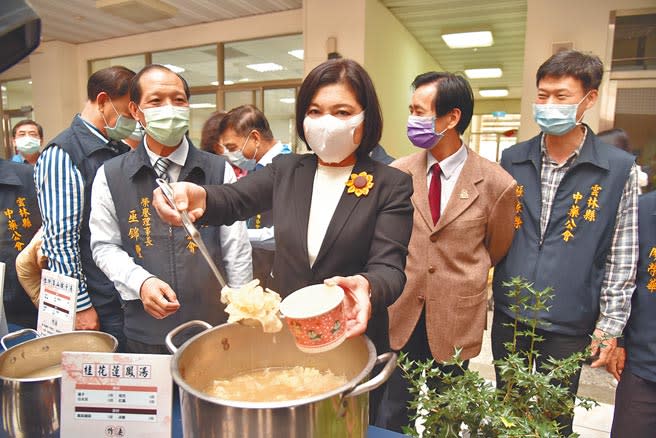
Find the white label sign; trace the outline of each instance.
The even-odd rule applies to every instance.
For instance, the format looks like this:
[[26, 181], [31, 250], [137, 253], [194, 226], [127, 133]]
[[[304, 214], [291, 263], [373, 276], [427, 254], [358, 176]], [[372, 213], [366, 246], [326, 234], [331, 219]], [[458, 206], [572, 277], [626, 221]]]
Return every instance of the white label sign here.
[[172, 395], [172, 381], [170, 371], [170, 356], [164, 355], [105, 353], [63, 352], [62, 357], [61, 410], [61, 436], [132, 437], [166, 437], [171, 435]]
[[39, 336], [43, 336], [72, 331], [75, 329], [75, 324], [77, 297], [79, 289], [79, 283], [77, 279], [69, 277], [43, 269], [42, 273], [39, 304], [37, 331]]

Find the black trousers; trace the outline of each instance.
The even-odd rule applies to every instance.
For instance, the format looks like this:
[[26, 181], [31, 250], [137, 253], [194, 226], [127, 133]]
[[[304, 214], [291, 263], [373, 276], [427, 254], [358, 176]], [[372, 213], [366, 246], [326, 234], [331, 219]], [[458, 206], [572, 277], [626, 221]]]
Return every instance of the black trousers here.
[[611, 438], [648, 438], [656, 436], [656, 382], [643, 379], [625, 369], [622, 375], [616, 391], [614, 416], [611, 434]]
[[[548, 358], [563, 359], [575, 353], [584, 351], [591, 341], [590, 336], [569, 336], [537, 329], [536, 334], [543, 337], [544, 341], [535, 344], [534, 348], [539, 354], [535, 362], [537, 371], [541, 371]], [[492, 327], [491, 336], [493, 359], [498, 360], [505, 357], [509, 354], [503, 345], [507, 342], [512, 342], [514, 333], [513, 328], [504, 325], [514, 323], [514, 319], [499, 311], [495, 310]], [[559, 423], [563, 426], [562, 432], [564, 436], [568, 436], [572, 433], [573, 411], [572, 414], [558, 419]], [[568, 387], [573, 399], [578, 391], [581, 369], [580, 367], [577, 372], [569, 379]], [[530, 337], [520, 336], [517, 340], [518, 351], [528, 351], [530, 347]], [[497, 388], [501, 388], [505, 385], [499, 374], [499, 370], [495, 366]], [[527, 325], [519, 324], [519, 329], [524, 330], [528, 329]]]
[[[410, 426], [410, 418], [414, 415], [414, 411], [409, 409], [408, 404], [413, 399], [409, 391], [410, 384], [403, 376], [401, 369], [397, 367], [385, 386], [374, 424], [382, 428], [402, 433], [402, 426]], [[429, 346], [427, 337], [425, 313], [423, 312], [410, 338], [402, 351], [407, 353], [410, 359], [416, 361], [425, 361], [433, 358]], [[445, 372], [451, 372], [454, 376], [464, 374], [460, 368], [452, 366], [435, 365]], [[428, 382], [430, 387], [439, 391], [445, 389], [439, 378]], [[468, 367], [469, 361], [464, 362], [464, 369]]]

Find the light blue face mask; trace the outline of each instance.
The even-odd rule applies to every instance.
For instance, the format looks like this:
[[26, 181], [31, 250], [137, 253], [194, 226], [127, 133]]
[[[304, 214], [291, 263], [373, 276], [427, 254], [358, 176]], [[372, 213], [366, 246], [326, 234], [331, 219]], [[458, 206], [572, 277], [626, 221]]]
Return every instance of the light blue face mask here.
[[16, 149], [21, 155], [30, 155], [39, 152], [41, 144], [41, 140], [30, 136], [23, 136], [15, 139]]
[[541, 129], [543, 133], [558, 136], [563, 135], [572, 130], [575, 126], [579, 124], [583, 117], [577, 120], [576, 116], [579, 105], [587, 98], [589, 92], [576, 104], [533, 104], [533, 113], [534, 119]]
[[[229, 151], [226, 147], [223, 155], [234, 165], [246, 171], [253, 171], [256, 167], [256, 160], [253, 158], [249, 159], [244, 156], [243, 151], [250, 138], [251, 131], [246, 138], [245, 142], [239, 150], [233, 151]], [[257, 153], [257, 147], [254, 154], [255, 156]]]

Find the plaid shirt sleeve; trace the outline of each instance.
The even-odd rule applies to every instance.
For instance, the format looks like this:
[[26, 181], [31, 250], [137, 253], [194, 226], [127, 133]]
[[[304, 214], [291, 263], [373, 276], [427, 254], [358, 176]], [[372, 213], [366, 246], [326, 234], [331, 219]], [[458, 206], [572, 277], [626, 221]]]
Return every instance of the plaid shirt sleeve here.
[[605, 267], [605, 273], [600, 296], [600, 316], [597, 322], [596, 328], [611, 336], [620, 336], [629, 317], [631, 309], [631, 298], [635, 287], [638, 253], [638, 169], [634, 163], [624, 189], [617, 213], [615, 229], [614, 229], [611, 248], [607, 257]]

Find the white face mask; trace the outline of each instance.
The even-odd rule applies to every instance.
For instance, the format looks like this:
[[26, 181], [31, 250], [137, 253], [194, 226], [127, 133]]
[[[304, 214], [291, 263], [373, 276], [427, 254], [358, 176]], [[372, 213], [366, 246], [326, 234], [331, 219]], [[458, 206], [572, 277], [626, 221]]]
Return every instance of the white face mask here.
[[309, 146], [320, 159], [326, 163], [340, 163], [356, 151], [359, 145], [354, 143], [353, 137], [355, 130], [364, 120], [364, 111], [348, 119], [343, 120], [329, 114], [316, 118], [306, 116], [304, 120], [304, 131], [306, 140]]

